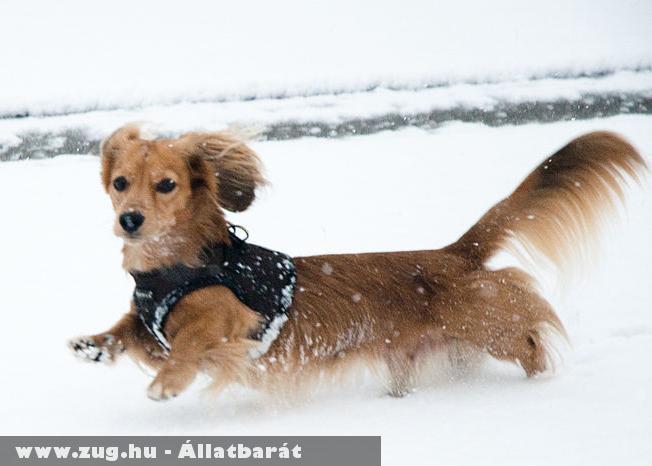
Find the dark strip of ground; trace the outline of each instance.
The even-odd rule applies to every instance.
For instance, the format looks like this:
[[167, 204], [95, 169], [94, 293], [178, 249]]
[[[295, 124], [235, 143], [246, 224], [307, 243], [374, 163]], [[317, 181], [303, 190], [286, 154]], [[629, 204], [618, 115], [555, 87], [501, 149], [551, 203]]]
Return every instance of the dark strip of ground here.
[[[620, 93], [617, 94], [587, 94], [575, 100], [563, 100], [548, 102], [499, 103], [487, 109], [463, 107], [433, 110], [429, 112], [410, 114], [391, 113], [376, 117], [352, 119], [337, 123], [285, 121], [270, 125], [261, 131], [260, 137], [265, 140], [285, 140], [306, 137], [316, 137], [335, 138], [357, 135], [366, 135], [388, 130], [395, 130], [407, 127], [435, 129], [443, 124], [454, 121], [482, 123], [491, 126], [514, 125], [538, 122], [542, 123], [606, 117], [621, 114], [652, 114], [652, 94]], [[19, 144], [6, 147], [0, 146], [0, 161], [48, 158], [63, 154], [98, 154], [99, 141], [89, 137], [85, 130], [78, 128], [71, 128], [58, 133], [40, 132], [29, 132], [18, 135], [21, 140]]]

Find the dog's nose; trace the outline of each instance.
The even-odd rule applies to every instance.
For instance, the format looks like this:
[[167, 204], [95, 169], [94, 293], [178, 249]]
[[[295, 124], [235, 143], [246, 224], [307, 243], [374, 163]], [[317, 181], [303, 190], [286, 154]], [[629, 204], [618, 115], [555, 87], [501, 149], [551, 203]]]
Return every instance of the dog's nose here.
[[136, 232], [143, 223], [145, 218], [140, 212], [134, 211], [120, 215], [119, 222], [122, 227], [126, 232], [131, 233]]

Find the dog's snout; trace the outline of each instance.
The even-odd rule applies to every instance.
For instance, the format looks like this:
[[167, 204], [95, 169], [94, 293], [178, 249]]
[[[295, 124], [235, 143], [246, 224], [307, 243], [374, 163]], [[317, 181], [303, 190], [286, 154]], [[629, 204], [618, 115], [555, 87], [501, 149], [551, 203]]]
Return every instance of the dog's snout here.
[[119, 222], [122, 227], [126, 232], [131, 233], [135, 233], [140, 227], [144, 223], [145, 217], [141, 213], [137, 211], [130, 212], [124, 213], [119, 217]]

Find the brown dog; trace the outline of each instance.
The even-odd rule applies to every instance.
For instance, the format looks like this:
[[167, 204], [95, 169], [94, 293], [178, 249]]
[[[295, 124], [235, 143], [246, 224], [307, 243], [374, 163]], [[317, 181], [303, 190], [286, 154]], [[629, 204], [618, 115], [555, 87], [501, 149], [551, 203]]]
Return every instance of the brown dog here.
[[[191, 383], [199, 371], [208, 373], [219, 387], [238, 382], [255, 388], [288, 387], [357, 361], [382, 368], [391, 394], [400, 396], [412, 389], [423, 357], [440, 352], [485, 352], [495, 358], [519, 364], [530, 377], [551, 367], [552, 357], [548, 332], [564, 335], [564, 328], [546, 300], [538, 294], [529, 275], [517, 269], [488, 270], [486, 260], [516, 239], [533, 259], [547, 259], [560, 267], [594, 232], [605, 212], [622, 195], [625, 176], [638, 180], [646, 165], [634, 148], [614, 134], [598, 132], [578, 138], [541, 163], [510, 196], [492, 208], [456, 242], [440, 250], [296, 257], [296, 286], [287, 321], [264, 354], [251, 353], [261, 343], [251, 337], [263, 326], [260, 315], [242, 303], [226, 285], [205, 286], [182, 297], [163, 326], [170, 346], [167, 352], [144, 326], [132, 301], [132, 310], [107, 332], [74, 340], [70, 345], [79, 356], [92, 361], [109, 362], [124, 352], [158, 371], [147, 392], [151, 399], [162, 400], [178, 395]], [[202, 267], [202, 253], [208, 245], [231, 243], [223, 210], [242, 211], [254, 201], [256, 188], [264, 183], [255, 153], [241, 141], [229, 133], [189, 134], [173, 140], [143, 140], [137, 127], [127, 126], [118, 130], [102, 144], [102, 180], [118, 216], [114, 232], [124, 239], [124, 268], [131, 273], [152, 271], [182, 263], [193, 268]]]

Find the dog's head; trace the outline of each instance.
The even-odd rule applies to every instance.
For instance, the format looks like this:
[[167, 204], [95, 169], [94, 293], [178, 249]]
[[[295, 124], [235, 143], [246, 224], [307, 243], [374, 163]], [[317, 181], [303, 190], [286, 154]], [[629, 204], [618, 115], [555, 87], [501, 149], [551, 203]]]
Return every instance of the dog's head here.
[[111, 199], [116, 215], [114, 232], [128, 243], [134, 245], [173, 239], [179, 242], [200, 242], [195, 246], [204, 247], [208, 241], [218, 241], [227, 237], [226, 226], [222, 208], [235, 212], [247, 209], [255, 198], [256, 188], [264, 184], [258, 157], [248, 146], [234, 135], [227, 132], [185, 134], [177, 139], [150, 140], [141, 138], [138, 126], [131, 125], [118, 129], [101, 144], [102, 182]]

